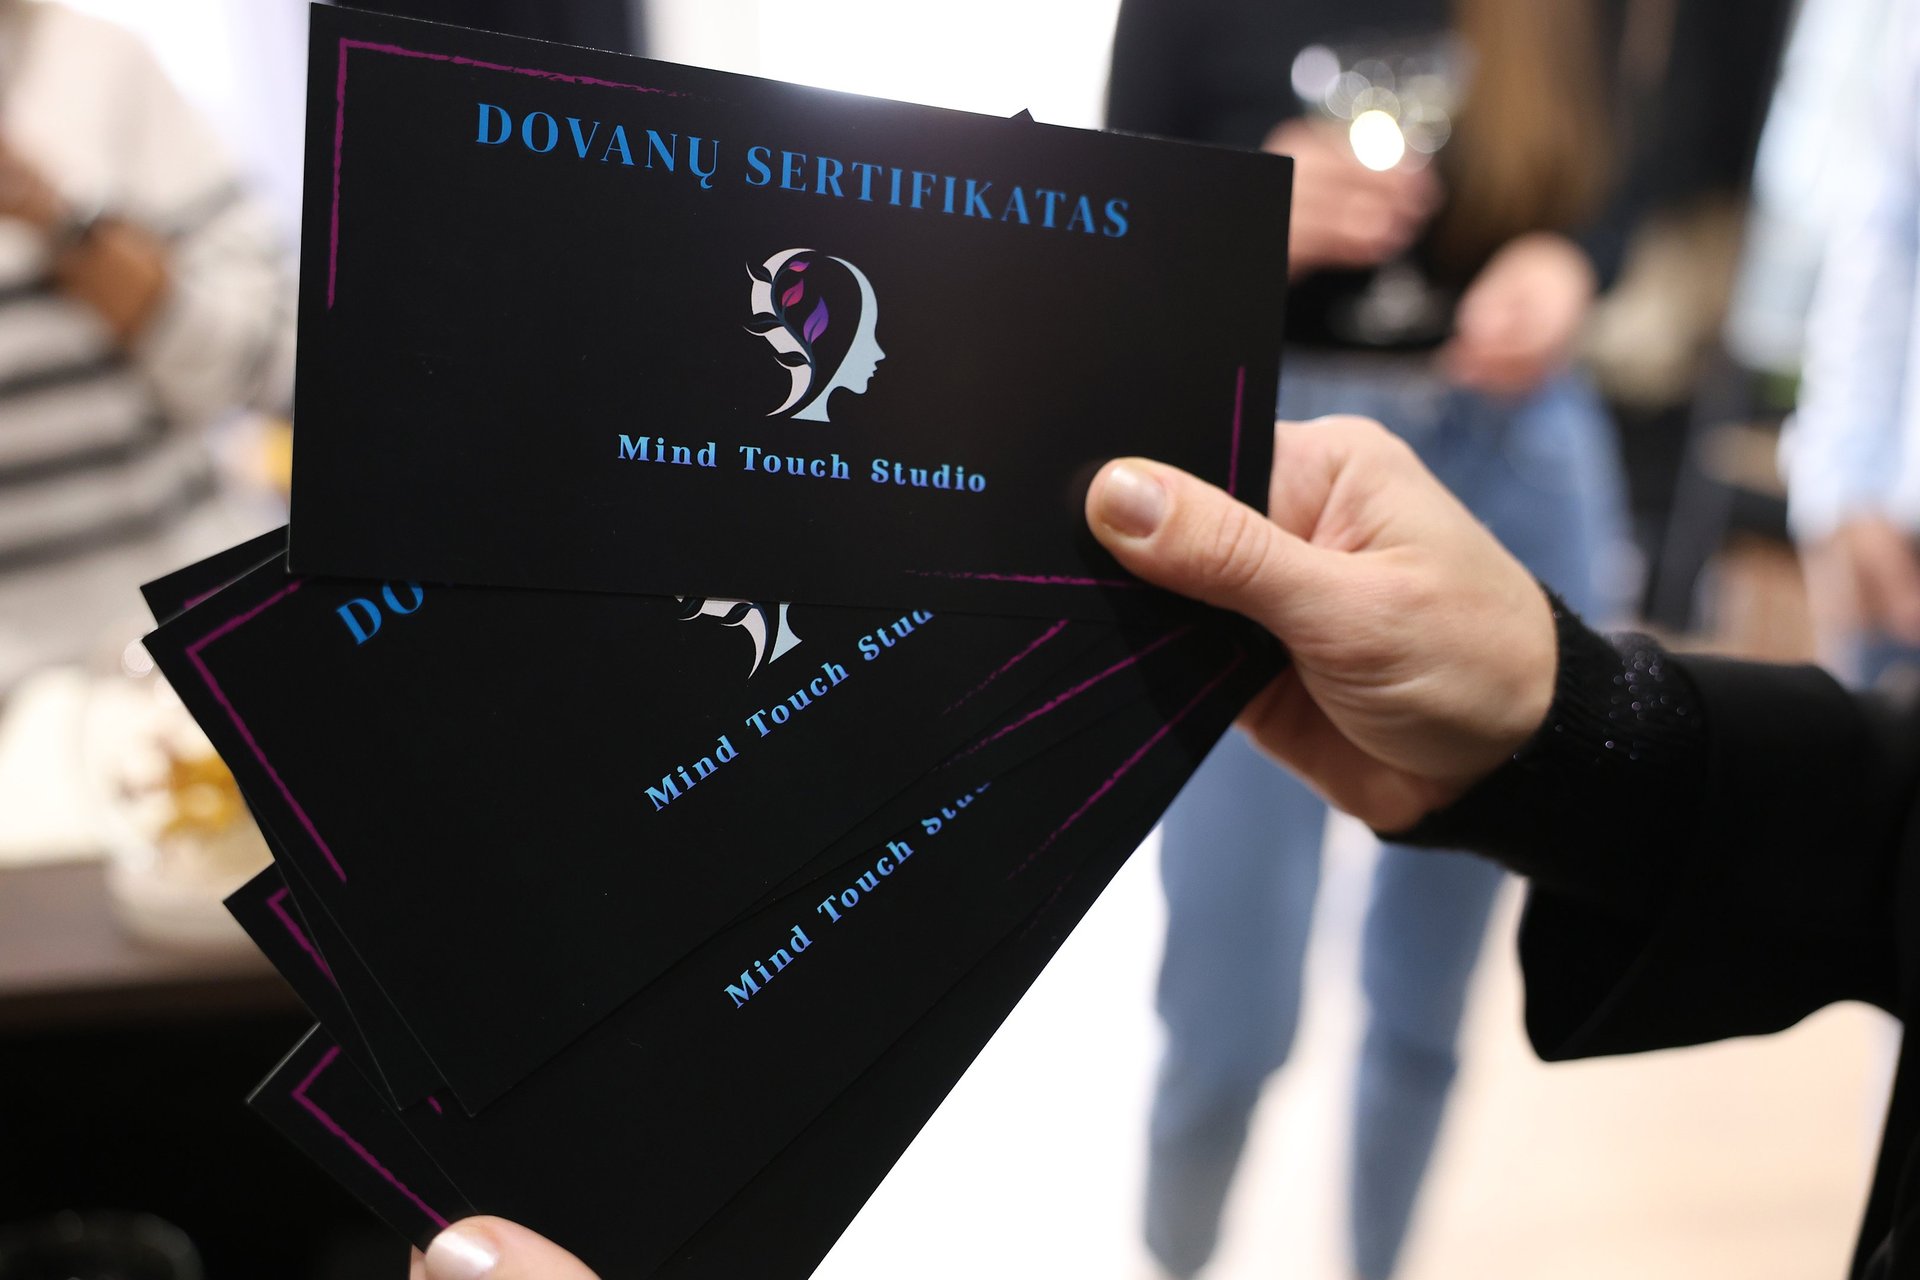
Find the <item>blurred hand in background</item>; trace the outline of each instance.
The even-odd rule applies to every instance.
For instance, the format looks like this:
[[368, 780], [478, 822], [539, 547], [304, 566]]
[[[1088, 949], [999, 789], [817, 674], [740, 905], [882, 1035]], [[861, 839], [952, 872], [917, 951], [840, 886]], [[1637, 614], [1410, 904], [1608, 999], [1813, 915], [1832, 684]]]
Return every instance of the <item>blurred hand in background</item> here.
[[1276, 126], [1265, 139], [1263, 150], [1292, 157], [1295, 163], [1293, 201], [1289, 227], [1289, 274], [1294, 279], [1324, 269], [1362, 269], [1380, 265], [1409, 249], [1440, 205], [1441, 187], [1431, 170], [1400, 167], [1381, 172], [1362, 165], [1341, 129], [1327, 122], [1295, 117]]
[[1597, 277], [1589, 256], [1563, 234], [1538, 232], [1515, 238], [1499, 250], [1469, 286], [1456, 312], [1454, 336], [1441, 352], [1442, 366], [1453, 383], [1491, 396], [1518, 397], [1531, 394], [1571, 364], [1577, 342], [1596, 293]]
[[157, 235], [124, 219], [103, 216], [91, 217], [75, 210], [40, 169], [0, 138], [0, 218], [14, 218], [27, 223], [48, 239], [52, 247], [51, 271], [56, 285], [71, 298], [92, 308], [119, 344], [128, 345], [144, 331], [166, 292], [170, 279], [166, 247]]
[[1819, 597], [1823, 623], [1848, 630], [1874, 632], [1909, 646], [1920, 646], [1920, 558], [1909, 532], [1885, 516], [1870, 513], [1849, 517], [1827, 536], [1801, 548], [1810, 590]]
[[0, 139], [0, 217], [19, 218], [44, 232], [53, 230], [65, 216], [66, 204], [40, 170], [4, 141]]

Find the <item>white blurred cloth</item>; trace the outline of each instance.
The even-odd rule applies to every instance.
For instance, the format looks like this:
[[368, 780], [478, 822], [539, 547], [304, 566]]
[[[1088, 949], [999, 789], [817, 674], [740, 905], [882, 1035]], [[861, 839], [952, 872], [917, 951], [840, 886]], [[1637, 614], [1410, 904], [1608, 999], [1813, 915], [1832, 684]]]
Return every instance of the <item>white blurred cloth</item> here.
[[83, 729], [90, 688], [89, 678], [76, 667], [46, 669], [20, 685], [8, 701], [0, 725], [0, 868], [98, 856], [106, 851], [97, 825], [93, 820], [83, 770]]
[[1854, 126], [1872, 144], [1855, 172], [1830, 176], [1842, 213], [1832, 228], [1807, 328], [1807, 359], [1799, 410], [1783, 444], [1791, 525], [1801, 542], [1818, 541], [1853, 516], [1882, 515], [1920, 533], [1920, 396], [1916, 396], [1916, 307], [1920, 305], [1920, 64], [1919, 0], [1895, 0], [1880, 32], [1883, 61], [1879, 79], [1867, 74], [1849, 90], [1857, 104]]
[[[39, 171], [78, 216], [109, 214], [143, 226], [166, 246], [167, 289], [145, 329], [123, 349], [92, 310], [54, 286], [48, 238], [18, 219], [0, 218], [0, 694], [40, 665], [85, 659], [117, 617], [140, 611], [137, 583], [220, 547], [208, 498], [216, 486], [206, 442], [207, 427], [238, 409], [284, 412], [290, 403], [294, 335], [292, 286], [276, 221], [249, 189], [204, 120], [187, 104], [140, 41], [116, 26], [47, 0], [0, 0], [0, 141]], [[265, 526], [257, 519], [240, 536]]]
[[1826, 250], [1857, 199], [1862, 176], [1876, 155], [1881, 85], [1874, 79], [1886, 62], [1884, 45], [1891, 13], [1905, 0], [1805, 0], [1796, 17], [1757, 151], [1743, 251], [1725, 327], [1727, 347], [1747, 368], [1796, 373], [1804, 362], [1810, 304]]

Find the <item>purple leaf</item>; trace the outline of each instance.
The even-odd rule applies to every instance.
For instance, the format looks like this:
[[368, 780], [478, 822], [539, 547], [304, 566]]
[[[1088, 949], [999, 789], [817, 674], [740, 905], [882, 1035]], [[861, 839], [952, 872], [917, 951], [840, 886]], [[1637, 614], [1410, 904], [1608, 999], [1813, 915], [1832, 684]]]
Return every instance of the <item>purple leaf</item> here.
[[828, 327], [828, 309], [823, 299], [816, 302], [816, 306], [803, 325], [803, 336], [809, 344], [813, 343]]
[[797, 304], [804, 295], [804, 282], [797, 282], [782, 295], [782, 305], [789, 308]]
[[789, 269], [796, 273], [800, 273], [806, 271], [810, 263], [805, 261], [795, 261], [788, 264]]

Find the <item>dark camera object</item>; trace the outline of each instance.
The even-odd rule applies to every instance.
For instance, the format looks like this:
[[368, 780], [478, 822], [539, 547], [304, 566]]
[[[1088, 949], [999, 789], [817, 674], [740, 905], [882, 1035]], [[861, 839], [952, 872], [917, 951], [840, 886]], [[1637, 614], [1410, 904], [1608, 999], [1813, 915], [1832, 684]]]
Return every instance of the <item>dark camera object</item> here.
[[186, 1235], [173, 1225], [151, 1215], [99, 1211], [61, 1213], [52, 1218], [0, 1227], [0, 1280], [205, 1280], [197, 1252]]

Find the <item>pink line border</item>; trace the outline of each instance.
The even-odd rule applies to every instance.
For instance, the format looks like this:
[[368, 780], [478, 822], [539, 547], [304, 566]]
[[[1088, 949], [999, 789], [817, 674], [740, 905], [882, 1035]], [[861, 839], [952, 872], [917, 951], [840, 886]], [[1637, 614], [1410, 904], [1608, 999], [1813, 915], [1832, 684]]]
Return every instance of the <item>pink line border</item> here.
[[1029, 644], [992, 673], [983, 681], [947, 708], [943, 714], [949, 714], [985, 690], [1000, 678], [1067, 628], [1071, 620], [1061, 619], [1053, 623]]
[[1156, 729], [1154, 733], [1121, 763], [1109, 777], [1017, 867], [1006, 878], [1011, 879], [1021, 874], [1116, 786], [1156, 746], [1236, 670], [1245, 659], [1245, 652], [1237, 650], [1232, 661], [1202, 687], [1186, 705]]
[[295, 579], [260, 603], [221, 624], [213, 630], [187, 646], [186, 654], [207, 687], [234, 725], [260, 765], [267, 774], [340, 881], [347, 881], [346, 873], [304, 809], [264, 753], [247, 724], [234, 707], [201, 656], [201, 651], [212, 642], [230, 633], [298, 590], [305, 579]]
[[266, 904], [271, 912], [276, 916], [301, 949], [311, 958], [319, 969], [337, 989], [338, 983], [325, 959], [284, 906], [285, 901], [290, 895], [290, 889], [284, 885], [267, 898]]
[[1147, 645], [1059, 694], [1019, 719], [1004, 726], [962, 751], [957, 758], [962, 758], [975, 753], [1001, 738], [1050, 713], [1107, 679], [1138, 663], [1157, 650], [1182, 638], [1193, 630], [1193, 624], [1188, 624], [1160, 636]]
[[1147, 584], [1131, 579], [1108, 579], [1062, 575], [1038, 575], [984, 571], [907, 570], [914, 576], [950, 579], [1004, 582], [1026, 585], [1098, 586], [1102, 587], [1140, 589]]
[[[1011, 572], [908, 569], [907, 573], [913, 576], [963, 580], [1000, 582], [1022, 585], [1049, 585], [1119, 589], [1143, 589], [1148, 585], [1136, 579], [1117, 579]], [[1247, 365], [1241, 363], [1236, 371], [1228, 472], [1225, 489], [1228, 494], [1237, 496], [1238, 472], [1241, 447]]]
[[691, 96], [679, 91], [607, 80], [591, 76], [500, 64], [462, 56], [411, 49], [392, 44], [342, 37], [338, 42], [336, 88], [336, 115], [334, 133], [327, 297], [327, 308], [331, 309], [335, 302], [339, 251], [341, 178], [348, 60], [347, 54], [354, 49], [496, 71], [570, 84], [620, 89], [676, 97]]
[[1237, 496], [1237, 480], [1241, 443], [1241, 435], [1246, 374], [1246, 365], [1238, 366], [1236, 376], [1228, 477], [1225, 491], [1230, 495]]
[[448, 1219], [438, 1213], [375, 1158], [365, 1146], [355, 1139], [324, 1110], [308, 1096], [307, 1091], [341, 1054], [337, 1045], [328, 1049], [316, 1066], [290, 1093], [290, 1097], [318, 1121], [324, 1129], [343, 1143], [356, 1155], [425, 1214], [437, 1227], [444, 1229], [450, 1225]]

